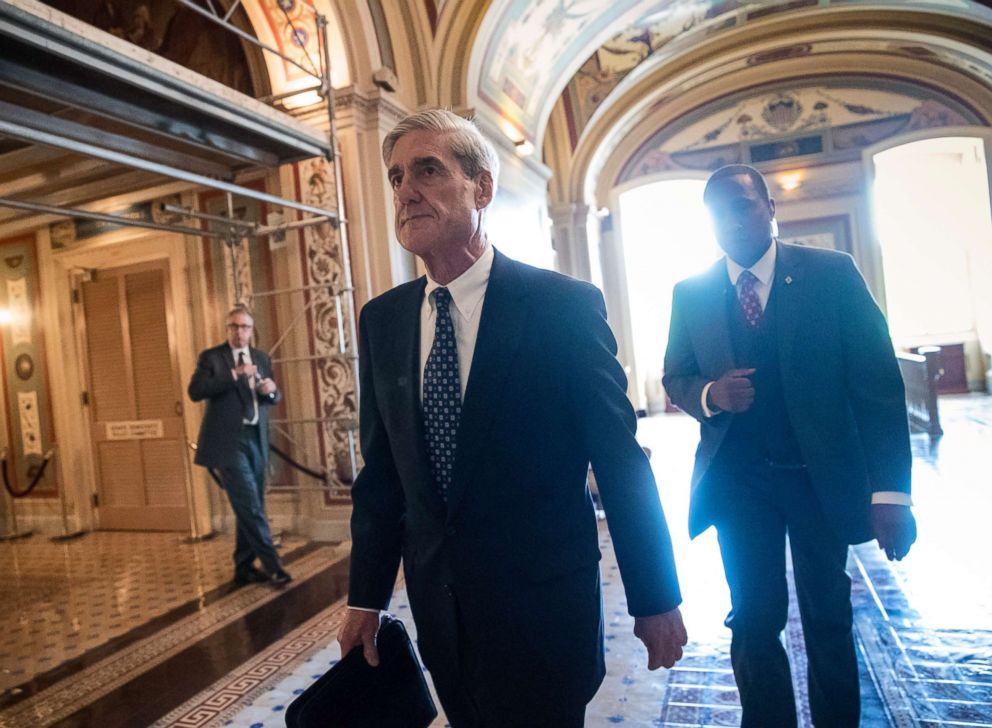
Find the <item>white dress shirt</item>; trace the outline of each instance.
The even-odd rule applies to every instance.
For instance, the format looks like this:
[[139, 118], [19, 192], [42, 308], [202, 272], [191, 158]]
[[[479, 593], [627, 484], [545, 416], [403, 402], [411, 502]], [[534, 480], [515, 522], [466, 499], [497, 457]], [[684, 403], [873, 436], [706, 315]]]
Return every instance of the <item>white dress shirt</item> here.
[[[461, 396], [464, 400], [481, 318], [482, 304], [487, 288], [494, 257], [493, 245], [487, 244], [483, 254], [463, 273], [445, 286], [451, 295], [450, 309], [458, 356]], [[442, 286], [428, 275], [420, 319], [420, 396], [423, 397], [423, 373], [434, 341], [436, 322], [436, 308], [433, 292]]]
[[[744, 268], [727, 255], [726, 260], [727, 271], [731, 284], [736, 287], [737, 281], [744, 270], [749, 270], [756, 278], [754, 289], [759, 299], [762, 311], [766, 308], [774, 281], [774, 277], [777, 245], [773, 242], [763, 256], [749, 268]], [[910, 506], [912, 503], [910, 494], [894, 491], [877, 491], [872, 494], [872, 504], [889, 504]], [[711, 409], [707, 403], [708, 392], [714, 382], [709, 382], [704, 386], [701, 396], [702, 409], [706, 417], [712, 417], [720, 413]]]
[[[253, 405], [254, 415], [251, 420], [243, 419], [243, 424], [253, 425], [257, 425], [258, 421], [258, 403], [255, 397], [255, 382], [254, 378], [249, 378], [249, 384], [253, 397]], [[231, 347], [236, 368], [240, 354], [244, 353], [244, 364], [252, 364], [250, 349], [247, 347], [235, 348], [229, 344]], [[238, 378], [234, 375], [235, 380]]]

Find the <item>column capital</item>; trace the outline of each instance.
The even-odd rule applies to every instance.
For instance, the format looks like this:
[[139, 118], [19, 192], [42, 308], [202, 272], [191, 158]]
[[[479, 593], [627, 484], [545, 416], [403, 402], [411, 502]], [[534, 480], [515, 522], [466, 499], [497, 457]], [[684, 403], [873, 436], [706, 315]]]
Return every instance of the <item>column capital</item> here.
[[553, 225], [562, 227], [580, 225], [584, 226], [591, 211], [590, 205], [583, 203], [554, 203], [549, 206], [549, 215], [552, 221]]

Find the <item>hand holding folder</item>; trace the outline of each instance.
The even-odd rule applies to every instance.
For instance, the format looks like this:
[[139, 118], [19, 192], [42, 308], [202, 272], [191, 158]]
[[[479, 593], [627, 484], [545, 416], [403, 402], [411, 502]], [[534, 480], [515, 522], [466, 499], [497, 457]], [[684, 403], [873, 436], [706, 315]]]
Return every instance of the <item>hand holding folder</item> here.
[[376, 641], [380, 659], [379, 667], [371, 667], [365, 660], [360, 646], [353, 649], [289, 705], [286, 715], [287, 728], [427, 728], [438, 714], [412, 644], [402, 622], [388, 615], [383, 615]]

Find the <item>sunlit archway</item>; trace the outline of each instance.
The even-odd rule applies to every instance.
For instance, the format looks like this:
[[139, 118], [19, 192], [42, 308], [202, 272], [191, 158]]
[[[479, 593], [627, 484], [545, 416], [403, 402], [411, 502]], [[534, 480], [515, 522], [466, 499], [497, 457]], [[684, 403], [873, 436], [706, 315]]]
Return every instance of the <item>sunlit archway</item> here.
[[722, 255], [715, 241], [702, 198], [705, 179], [668, 178], [638, 185], [618, 194], [618, 207], [630, 312], [633, 359], [631, 389], [636, 401], [650, 411], [661, 411], [664, 407], [664, 395], [660, 382], [669, 326], [673, 288], [678, 281], [704, 270]]
[[984, 139], [975, 137], [955, 136], [912, 141], [874, 154], [873, 212], [883, 263], [886, 308], [892, 336], [897, 346], [941, 345], [963, 343], [971, 361], [968, 378], [974, 385], [983, 369], [980, 354], [992, 348], [992, 299], [985, 293], [992, 268], [992, 214], [990, 210], [988, 170]]

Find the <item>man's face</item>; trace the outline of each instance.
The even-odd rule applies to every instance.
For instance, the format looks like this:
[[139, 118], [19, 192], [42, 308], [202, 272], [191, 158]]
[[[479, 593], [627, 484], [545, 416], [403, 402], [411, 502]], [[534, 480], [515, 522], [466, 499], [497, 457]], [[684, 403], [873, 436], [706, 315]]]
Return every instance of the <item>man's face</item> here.
[[228, 341], [233, 348], [242, 348], [249, 345], [250, 340], [253, 328], [253, 320], [251, 316], [246, 313], [238, 312], [231, 315], [228, 319], [227, 325]]
[[729, 257], [742, 266], [749, 267], [759, 260], [769, 246], [772, 236], [771, 222], [774, 217], [774, 199], [765, 200], [747, 173], [718, 179], [711, 185], [706, 198], [706, 204], [711, 216], [719, 245]]
[[397, 237], [403, 247], [421, 258], [439, 256], [467, 247], [479, 226], [481, 211], [491, 200], [492, 192], [485, 173], [470, 180], [453, 154], [444, 134], [425, 130], [417, 130], [404, 135], [396, 143], [390, 155], [387, 174], [393, 193]]

